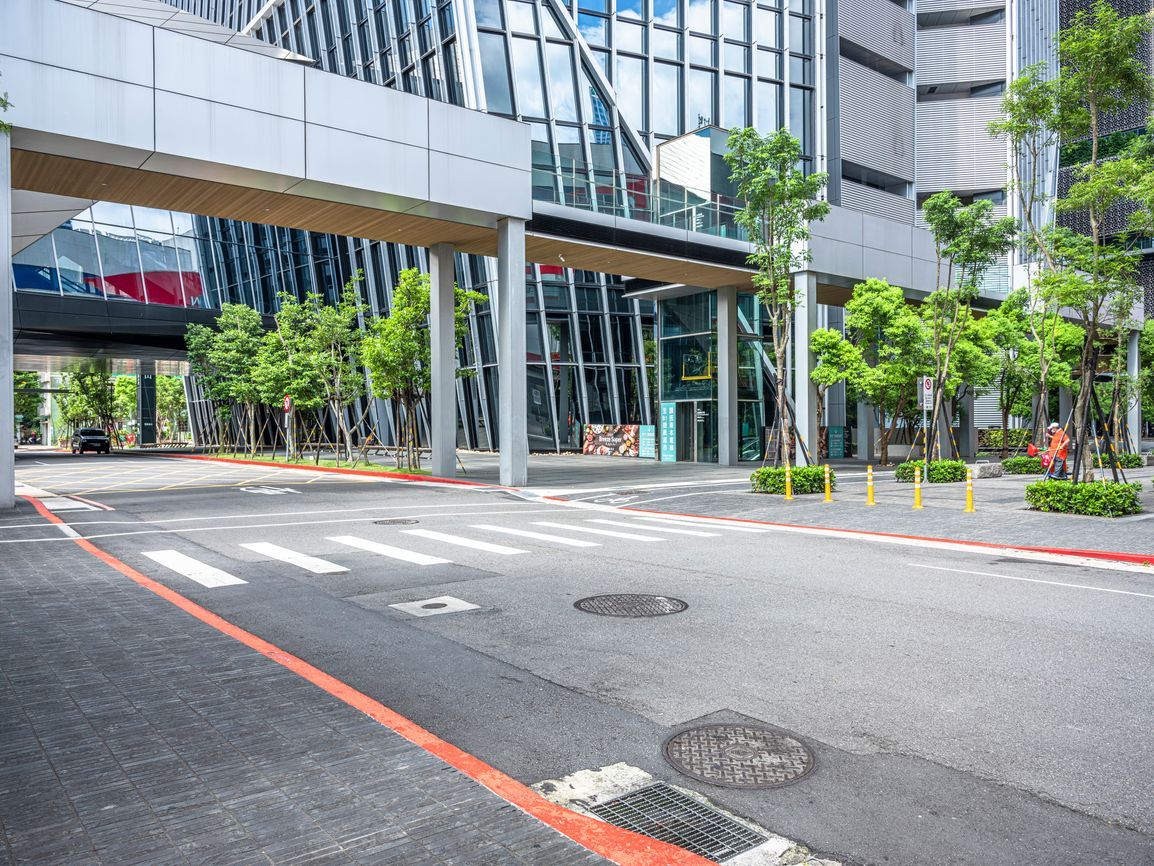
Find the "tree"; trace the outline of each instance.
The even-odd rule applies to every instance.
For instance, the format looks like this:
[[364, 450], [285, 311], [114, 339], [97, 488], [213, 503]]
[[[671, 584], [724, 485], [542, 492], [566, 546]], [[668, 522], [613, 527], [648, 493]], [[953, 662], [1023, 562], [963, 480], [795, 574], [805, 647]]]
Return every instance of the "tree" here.
[[865, 399], [879, 411], [879, 439], [880, 461], [883, 466], [889, 463], [888, 449], [890, 440], [900, 418], [907, 413], [918, 391], [918, 378], [927, 368], [927, 331], [923, 320], [907, 302], [901, 289], [883, 280], [871, 278], [855, 286], [851, 298], [846, 305], [846, 334], [860, 352], [864, 364], [848, 382], [850, 392]]
[[985, 337], [995, 349], [994, 360], [996, 364], [995, 382], [997, 389], [999, 410], [1001, 415], [1002, 439], [1001, 455], [1003, 459], [1009, 456], [1008, 441], [1009, 417], [1020, 405], [1022, 393], [1033, 383], [1031, 373], [1024, 360], [1032, 356], [1026, 312], [1029, 297], [1023, 289], [1010, 294], [1000, 305], [981, 319], [979, 325]]
[[[6, 113], [12, 107], [12, 103], [8, 99], [8, 93], [5, 91], [0, 94], [0, 113]], [[12, 130], [12, 125], [0, 119], [0, 134], [10, 134]]]
[[1142, 417], [1145, 422], [1154, 424], [1154, 319], [1146, 319], [1140, 338], [1140, 367], [1142, 371], [1142, 378], [1139, 384], [1142, 404]]
[[67, 391], [58, 401], [62, 417], [68, 425], [74, 428], [87, 425], [99, 427], [109, 433], [112, 438], [119, 440], [113, 378], [107, 370], [100, 367], [91, 367], [73, 371], [65, 377], [64, 383]]
[[[209, 397], [219, 402], [241, 404], [247, 424], [246, 444], [250, 452], [255, 450], [257, 443], [255, 425], [256, 407], [261, 401], [261, 390], [252, 370], [265, 335], [263, 320], [259, 312], [247, 305], [224, 303], [216, 319], [214, 328], [196, 324], [189, 325], [186, 334], [186, 344], [191, 373], [197, 375]], [[228, 416], [223, 413], [222, 423]], [[225, 443], [222, 434], [221, 447]]]
[[828, 429], [822, 424], [825, 397], [830, 387], [840, 382], [855, 379], [862, 374], [865, 366], [861, 352], [836, 329], [817, 329], [811, 334], [809, 346], [815, 357], [815, 364], [810, 376], [816, 391], [816, 405], [819, 440], [817, 453], [819, 457], [828, 456]]
[[158, 424], [158, 437], [162, 439], [171, 439], [182, 426], [187, 414], [187, 409], [183, 377], [162, 375], [156, 377], [156, 409]]
[[932, 435], [943, 419], [943, 402], [956, 391], [959, 378], [955, 370], [957, 346], [972, 322], [972, 303], [979, 293], [983, 276], [999, 257], [1012, 248], [1017, 222], [1011, 217], [996, 219], [992, 216], [993, 202], [981, 199], [966, 206], [949, 191], [932, 195], [923, 205], [923, 215], [934, 237], [938, 288], [926, 298], [923, 309], [929, 332], [931, 370], [935, 385], [934, 401], [930, 425], [926, 433], [928, 454], [940, 454], [938, 437]]
[[14, 376], [14, 413], [24, 426], [33, 426], [41, 415], [41, 409], [43, 397], [40, 391], [40, 375], [35, 372], [17, 371]]
[[359, 325], [366, 308], [360, 298], [358, 285], [362, 278], [362, 272], [358, 270], [346, 284], [336, 304], [318, 306], [316, 313], [316, 326], [313, 333], [318, 371], [320, 375], [326, 403], [344, 440], [346, 451], [351, 460], [353, 452], [351, 430], [346, 418], [345, 408], [364, 392], [364, 379], [359, 373], [360, 343], [364, 335]]
[[781, 460], [788, 463], [791, 440], [786, 400], [786, 379], [793, 321], [799, 298], [793, 275], [811, 260], [808, 248], [809, 224], [823, 219], [830, 212], [828, 203], [817, 200], [826, 183], [826, 174], [821, 172], [808, 174], [800, 167], [802, 151], [799, 141], [784, 128], [763, 136], [751, 127], [730, 132], [725, 158], [743, 206], [734, 218], [746, 231], [754, 248], [747, 261], [756, 269], [752, 281], [767, 312], [775, 357], [776, 401], [781, 428]]
[[[417, 408], [431, 388], [431, 354], [428, 324], [430, 309], [430, 277], [414, 267], [399, 272], [388, 316], [372, 318], [360, 346], [360, 357], [369, 374], [374, 396], [397, 400], [403, 409], [403, 429], [398, 437], [398, 460], [405, 468], [420, 468]], [[454, 286], [455, 345], [460, 346], [466, 333], [469, 304], [485, 301], [484, 295]], [[457, 376], [466, 375], [469, 371], [457, 370]]]

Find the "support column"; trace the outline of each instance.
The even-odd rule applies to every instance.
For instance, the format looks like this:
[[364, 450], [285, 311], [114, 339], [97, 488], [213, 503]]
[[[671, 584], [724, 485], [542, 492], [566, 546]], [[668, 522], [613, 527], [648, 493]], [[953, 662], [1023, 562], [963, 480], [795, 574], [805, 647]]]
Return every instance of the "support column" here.
[[961, 458], [972, 461], [976, 458], [977, 448], [977, 434], [974, 416], [974, 396], [972, 388], [967, 388], [967, 394], [962, 400], [959, 408], [960, 426], [958, 437], [958, 446]]
[[738, 338], [737, 317], [737, 292], [735, 287], [722, 287], [717, 290], [717, 356], [716, 360], [717, 380], [718, 461], [720, 465], [734, 466], [738, 464], [740, 453], [737, 392], [737, 342]]
[[14, 361], [13, 298], [11, 254], [12, 223], [11, 218], [11, 173], [10, 136], [0, 131], [0, 510], [13, 508], [15, 503], [14, 480], [15, 459], [13, 446], [15, 433], [13, 365]]
[[868, 463], [872, 463], [875, 443], [875, 419], [873, 406], [864, 401], [859, 401], [857, 408], [857, 452], [855, 456], [859, 460], [864, 460]]
[[138, 366], [137, 391], [138, 445], [142, 447], [156, 445], [157, 441], [156, 397], [156, 366], [155, 361], [141, 361]]
[[[1058, 388], [1059, 401], [1058, 418], [1051, 419], [1065, 428], [1070, 419], [1073, 406], [1073, 395], [1071, 389], [1063, 387]], [[1067, 433], [1072, 436], [1072, 430], [1067, 430]]]
[[433, 476], [449, 478], [455, 476], [457, 428], [455, 380], [457, 363], [455, 340], [455, 275], [454, 248], [449, 244], [441, 243], [432, 246], [429, 252], [430, 282], [431, 425], [430, 434], [432, 455], [431, 468]]
[[[1127, 428], [1130, 439], [1130, 446], [1135, 453], [1141, 453], [1142, 424], [1141, 395], [1135, 390], [1131, 403], [1127, 406], [1126, 419]], [[1139, 337], [1141, 333], [1137, 330], [1132, 330], [1129, 336], [1127, 348], [1127, 372], [1132, 381], [1137, 382], [1140, 371]]]
[[525, 271], [525, 221], [506, 217], [498, 221], [498, 315], [499, 444], [500, 484], [511, 487], [524, 486], [527, 482], [528, 443], [527, 438], [527, 397]]
[[[798, 434], [809, 451], [811, 462], [821, 463], [818, 452], [818, 435], [816, 415], [816, 391], [809, 377], [816, 362], [809, 348], [810, 337], [817, 327], [816, 274], [809, 272], [800, 272], [794, 276], [798, 302], [795, 312], [793, 335], [794, 361], [794, 423]], [[796, 450], [795, 462], [802, 466], [804, 459], [800, 445]]]

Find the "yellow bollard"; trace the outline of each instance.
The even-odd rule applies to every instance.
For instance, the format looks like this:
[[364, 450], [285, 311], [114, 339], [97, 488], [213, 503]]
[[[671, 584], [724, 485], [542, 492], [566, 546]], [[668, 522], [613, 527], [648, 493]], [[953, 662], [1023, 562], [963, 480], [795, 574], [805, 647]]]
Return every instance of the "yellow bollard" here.
[[923, 508], [922, 502], [921, 485], [921, 464], [915, 465], [914, 476], [914, 501], [913, 510], [919, 510]]
[[867, 497], [866, 506], [875, 506], [873, 472], [872, 465], [867, 465]]
[[784, 499], [787, 501], [793, 501], [792, 488], [792, 480], [791, 467], [789, 463], [786, 463], [785, 468], [785, 494]]
[[824, 467], [824, 502], [829, 503], [833, 502], [831, 491], [831, 473], [829, 465], [827, 463]]
[[972, 513], [975, 511], [973, 497], [973, 472], [972, 468], [968, 468], [966, 482], [966, 504], [964, 510], [965, 513]]

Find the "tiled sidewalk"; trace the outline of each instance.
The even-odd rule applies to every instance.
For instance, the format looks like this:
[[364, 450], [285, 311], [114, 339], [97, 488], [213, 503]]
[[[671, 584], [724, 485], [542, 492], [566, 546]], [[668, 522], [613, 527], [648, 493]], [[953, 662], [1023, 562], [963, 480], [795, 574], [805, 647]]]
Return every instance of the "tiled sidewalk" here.
[[73, 545], [8, 544], [0, 548], [0, 832], [3, 856], [12, 864], [294, 864], [317, 863], [461, 864], [467, 866], [518, 864], [589, 864], [606, 862], [512, 806], [456, 770], [270, 660], [186, 614]]

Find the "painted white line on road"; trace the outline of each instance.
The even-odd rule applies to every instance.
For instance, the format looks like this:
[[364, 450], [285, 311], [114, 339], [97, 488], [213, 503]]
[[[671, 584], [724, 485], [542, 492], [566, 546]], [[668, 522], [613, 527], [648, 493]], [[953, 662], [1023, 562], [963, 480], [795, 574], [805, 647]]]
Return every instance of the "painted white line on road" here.
[[253, 543], [244, 543], [240, 546], [267, 557], [293, 565], [316, 574], [332, 574], [348, 572], [348, 568], [322, 559], [310, 556], [268, 542], [257, 542]]
[[243, 584], [247, 582], [228, 573], [206, 564], [175, 550], [161, 550], [157, 551], [144, 551], [142, 554], [163, 566], [208, 588]]
[[484, 524], [478, 524], [471, 528], [501, 533], [547, 542], [577, 547], [600, 547], [600, 543], [586, 540], [569, 538], [521, 529]]
[[528, 551], [466, 538], [445, 533], [421, 529], [414, 530], [401, 530], [406, 534], [420, 537], [445, 543], [501, 555], [509, 555], [526, 554]]
[[651, 542], [658, 542], [667, 540], [662, 538], [588, 527], [544, 521], [536, 521], [534, 525], [550, 527], [572, 531], [638, 541]]
[[428, 555], [392, 546], [353, 536], [328, 537], [328, 540], [369, 552], [418, 565], [450, 564], [451, 560]]
[[[645, 525], [644, 529], [648, 531], [702, 537], [721, 537], [719, 533], [699, 531], [686, 528], [675, 528], [668, 526], [661, 526]], [[624, 520], [602, 519], [589, 519], [588, 522], [634, 529], [638, 528], [639, 524]]]
[[669, 516], [650, 516], [638, 514], [630, 514], [638, 519], [650, 522], [658, 522], [679, 525], [690, 525], [708, 527], [712, 529], [726, 530], [751, 533], [763, 533], [770, 530], [735, 524], [720, 520], [702, 520], [690, 517], [684, 518]]
[[1125, 595], [1154, 599], [1154, 594], [1148, 594], [1116, 589], [1061, 582], [991, 573], [987, 572], [952, 568], [916, 563], [906, 563], [909, 565], [922, 568], [996, 578], [1006, 580], [1036, 583], [1054, 586]]

